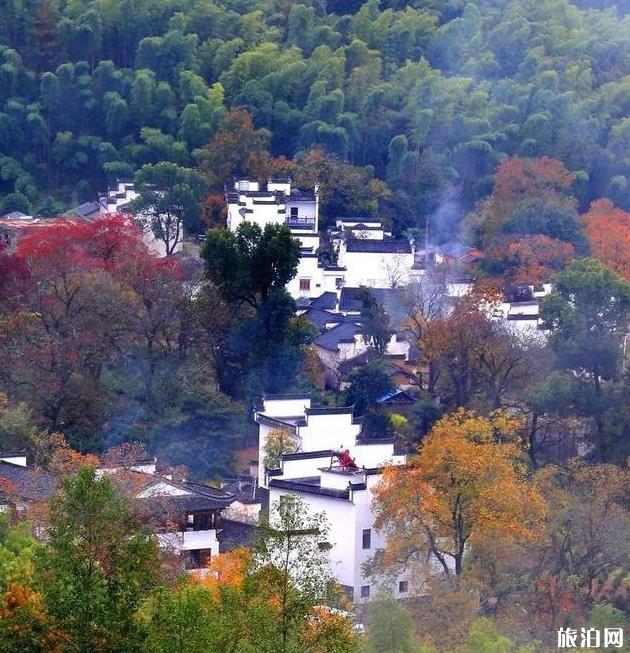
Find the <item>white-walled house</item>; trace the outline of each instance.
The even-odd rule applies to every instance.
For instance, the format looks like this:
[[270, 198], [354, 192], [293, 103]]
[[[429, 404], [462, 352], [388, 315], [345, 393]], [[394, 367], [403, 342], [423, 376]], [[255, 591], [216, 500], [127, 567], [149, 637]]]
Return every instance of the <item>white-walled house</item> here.
[[362, 286], [376, 288], [396, 288], [409, 284], [414, 276], [415, 254], [413, 242], [407, 239], [377, 239], [351, 238], [342, 240], [339, 244], [337, 263], [340, 267], [345, 269], [344, 280], [345, 285], [355, 287]]
[[323, 266], [319, 260], [317, 253], [311, 250], [302, 249], [296, 276], [287, 284], [286, 289], [289, 294], [296, 299], [301, 298], [315, 298], [326, 292], [335, 292], [345, 284], [345, 270], [337, 266]]
[[135, 500], [158, 525], [157, 537], [161, 547], [183, 557], [187, 568], [193, 569], [205, 566], [214, 557], [220, 553], [220, 533], [222, 525], [222, 512], [234, 498], [222, 490], [186, 481], [175, 482], [166, 477], [156, 476], [146, 483], [142, 490], [135, 495]]
[[[313, 340], [313, 345], [318, 356], [326, 368], [331, 371], [337, 371], [342, 364], [348, 363], [366, 354], [370, 349], [370, 343], [364, 334], [364, 331], [360, 323], [348, 319], [327, 329]], [[400, 357], [404, 360], [408, 358], [410, 350], [410, 343], [400, 338], [396, 333], [392, 333], [386, 346], [385, 355]]]
[[227, 227], [234, 232], [243, 222], [250, 222], [262, 227], [268, 224], [286, 225], [300, 242], [303, 249], [315, 252], [319, 246], [319, 204], [318, 189], [303, 190], [293, 187], [290, 178], [270, 178], [265, 184], [256, 179], [241, 179], [234, 180], [232, 187], [226, 187], [225, 192], [227, 211]]
[[339, 217], [335, 219], [335, 227], [330, 229], [330, 233], [331, 239], [343, 238], [349, 234], [354, 238], [374, 240], [382, 240], [387, 237], [391, 237], [391, 232], [386, 230], [382, 222], [368, 218], [348, 217]]
[[[298, 496], [310, 513], [324, 513], [329, 527], [328, 539], [330, 571], [349, 596], [358, 602], [367, 600], [376, 590], [375, 581], [364, 573], [362, 565], [384, 546], [384, 537], [374, 529], [374, 515], [372, 507], [373, 490], [382, 477], [382, 466], [404, 464], [405, 456], [396, 453], [393, 440], [387, 439], [376, 440], [363, 437], [361, 423], [353, 417], [353, 407], [331, 408], [313, 408], [309, 394], [271, 395], [263, 397], [260, 408], [254, 415], [259, 427], [259, 460], [264, 461], [268, 434], [272, 429], [285, 429], [291, 432], [298, 444], [295, 452], [281, 455], [278, 468], [269, 469], [259, 464], [259, 484], [269, 490], [269, 504], [272, 509], [286, 494]], [[413, 591], [411, 579], [404, 574], [386, 583], [395, 596], [405, 598]], [[339, 464], [336, 455], [345, 451], [356, 465], [345, 467]]]
[[[97, 478], [104, 475], [116, 476], [116, 483], [130, 496], [139, 515], [152, 524], [160, 547], [182, 558], [187, 569], [194, 569], [205, 566], [212, 557], [252, 538], [254, 526], [236, 522], [224, 516], [225, 511], [236, 498], [234, 494], [220, 489], [184, 480], [175, 481], [170, 474], [162, 473], [156, 469], [156, 459], [149, 458], [138, 460], [125, 467], [113, 462], [96, 469]], [[36, 515], [40, 514], [41, 505], [50, 499], [58, 487], [58, 478], [40, 468], [28, 465], [25, 452], [0, 452], [0, 479], [2, 486], [0, 493], [0, 511], [13, 511], [26, 514], [33, 507]]]

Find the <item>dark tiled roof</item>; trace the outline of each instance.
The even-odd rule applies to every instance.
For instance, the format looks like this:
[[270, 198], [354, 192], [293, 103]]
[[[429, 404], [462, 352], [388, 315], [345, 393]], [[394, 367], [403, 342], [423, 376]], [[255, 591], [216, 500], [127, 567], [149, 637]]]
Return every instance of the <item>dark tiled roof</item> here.
[[304, 190], [293, 188], [290, 193], [289, 199], [295, 201], [315, 201], [315, 194], [313, 190]]
[[0, 461], [0, 479], [6, 480], [10, 485], [11, 492], [13, 492], [23, 499], [27, 500], [42, 501], [48, 500], [54, 493], [57, 486], [55, 478], [45, 471], [38, 468], [30, 468], [4, 461]]
[[100, 212], [100, 203], [95, 201], [84, 203], [72, 209], [70, 212], [80, 217], [85, 217], [90, 215], [96, 212]]
[[338, 216], [333, 219], [334, 222], [341, 221], [345, 223], [352, 223], [375, 224], [381, 224], [380, 220], [374, 220], [369, 217], [365, 216]]
[[346, 248], [347, 252], [381, 253], [411, 253], [411, 245], [409, 241], [405, 239], [390, 239], [380, 240], [360, 239], [350, 239], [346, 244]]
[[320, 481], [320, 477], [311, 477], [313, 478], [293, 479], [271, 479], [269, 482], [270, 487], [288, 490], [307, 494], [311, 494], [346, 500], [349, 500], [349, 490], [342, 490], [327, 488], [323, 488], [319, 485]]
[[307, 415], [317, 415], [340, 414], [352, 414], [354, 410], [354, 406], [339, 406], [335, 407], [319, 407], [309, 408], [305, 409]]
[[306, 297], [301, 297], [297, 299], [296, 300], [296, 304], [298, 309], [302, 309], [302, 310], [310, 307], [311, 303], [311, 299]]
[[221, 521], [221, 527], [217, 534], [217, 538], [219, 542], [220, 552], [229, 551], [241, 547], [248, 547], [252, 545], [258, 534], [258, 528], [254, 525], [223, 518]]
[[279, 400], [306, 399], [310, 399], [312, 393], [308, 392], [303, 393], [296, 393], [274, 394], [264, 394], [263, 399], [275, 400]]
[[338, 324], [344, 321], [344, 317], [340, 314], [336, 314], [326, 310], [310, 308], [302, 315], [320, 330], [323, 330], [327, 324], [336, 323]]
[[[135, 499], [152, 514], [159, 514], [173, 512], [184, 514], [190, 512], [206, 510], [222, 510], [234, 500], [234, 496], [223, 490], [191, 482], [176, 482], [160, 477], [151, 476], [148, 480], [145, 490], [158, 483], [165, 483], [177, 489], [183, 490], [189, 493], [180, 495], [158, 494], [154, 496], [139, 497]], [[152, 483], [151, 479], [156, 479]]]
[[337, 297], [336, 292], [328, 291], [317, 297], [311, 300], [310, 305], [311, 308], [326, 309], [336, 309]]
[[[339, 310], [343, 312], [360, 312], [362, 309], [362, 301], [359, 296], [366, 290], [364, 288], [352, 287], [345, 287], [341, 290], [339, 302]], [[371, 288], [369, 292], [373, 292]]]
[[263, 413], [259, 412], [256, 415], [256, 423], [263, 423], [271, 426], [283, 428], [293, 428], [294, 424], [279, 418], [268, 416]]
[[260, 503], [260, 492], [251, 476], [249, 479], [245, 481], [237, 479], [223, 485], [223, 490], [233, 495], [232, 501], [237, 501], [244, 504], [255, 504]]
[[344, 322], [319, 335], [314, 341], [315, 345], [331, 351], [337, 351], [340, 343], [345, 342], [353, 342], [355, 335], [362, 333], [362, 328], [353, 322]]

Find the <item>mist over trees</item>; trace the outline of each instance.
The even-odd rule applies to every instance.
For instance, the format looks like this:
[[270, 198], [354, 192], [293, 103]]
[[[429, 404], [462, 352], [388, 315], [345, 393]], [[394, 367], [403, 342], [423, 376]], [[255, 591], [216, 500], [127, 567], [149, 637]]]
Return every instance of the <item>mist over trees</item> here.
[[[630, 442], [630, 3], [625, 0], [171, 0], [7, 0], [0, 10], [0, 216], [15, 210], [49, 219], [14, 243], [0, 242], [0, 450], [26, 448], [30, 459], [64, 477], [51, 507], [49, 543], [38, 542], [25, 526], [0, 519], [0, 648], [10, 651], [121, 650], [116, 640], [126, 636], [130, 650], [256, 653], [475, 653], [555, 650], [555, 631], [566, 625], [622, 626], [630, 610], [628, 479]], [[285, 504], [284, 529], [263, 528], [267, 538], [253, 552], [241, 550], [219, 559], [204, 583], [172, 578], [148, 530], [116, 487], [92, 471], [98, 453], [122, 442], [137, 441], [170, 465], [184, 465], [194, 480], [213, 481], [242, 471], [256, 437], [250, 411], [262, 393], [311, 392], [314, 404], [352, 406], [366, 438], [393, 438], [409, 465], [386, 469], [376, 493], [376, 522], [388, 545], [370, 562], [376, 574], [395, 573], [407, 562], [417, 563], [425, 594], [404, 604], [378, 593], [364, 614], [368, 633], [358, 639], [346, 615], [322, 609], [316, 579], [328, 589], [313, 521], [294, 503]], [[368, 349], [358, 366], [328, 371], [312, 344], [318, 332], [285, 289], [298, 270], [300, 246], [286, 227], [245, 223], [234, 232], [225, 229], [224, 187], [236, 174], [260, 179], [285, 175], [301, 190], [318, 186], [321, 235], [337, 215], [377, 218], [397, 237], [470, 246], [470, 260], [426, 271], [418, 282], [396, 290], [399, 311], [391, 311], [366, 289], [357, 296]], [[132, 207], [167, 250], [163, 259], [150, 252], [138, 223], [123, 214], [88, 221], [52, 219], [122, 179], [133, 180], [140, 195]], [[533, 336], [510, 329], [500, 310], [504, 299], [524, 290], [540, 308], [541, 327]], [[407, 337], [417, 356], [414, 366], [395, 366], [386, 351], [392, 335]], [[288, 573], [295, 533], [307, 529], [301, 584]], [[282, 430], [274, 430], [264, 454], [271, 461], [299, 446]], [[465, 275], [471, 292], [448, 295], [453, 273]], [[426, 560], [433, 557], [440, 575], [426, 576]]]
[[[299, 159], [314, 146], [355, 166], [373, 200], [357, 210], [394, 218], [396, 231], [421, 226], [454, 188], [458, 214], [489, 191], [497, 164], [507, 156], [555, 156], [575, 175], [578, 204], [584, 210], [594, 198], [607, 197], [622, 208], [630, 208], [627, 110], [630, 34], [622, 3], [581, 3], [597, 10], [616, 5], [620, 11], [583, 11], [565, 0], [482, 2], [337, 3], [315, 0], [293, 3], [259, 0], [174, 3], [145, 0], [125, 7], [86, 0], [65, 5], [49, 0], [31, 0], [7, 6], [0, 29], [0, 59], [3, 79], [0, 94], [0, 213], [16, 210], [49, 214], [52, 208], [91, 199], [117, 178], [131, 178], [142, 166], [169, 163], [182, 167], [202, 167], [216, 192], [232, 173], [264, 175], [284, 160]], [[329, 212], [351, 213], [358, 198], [336, 196]], [[193, 215], [187, 228], [201, 229]]]

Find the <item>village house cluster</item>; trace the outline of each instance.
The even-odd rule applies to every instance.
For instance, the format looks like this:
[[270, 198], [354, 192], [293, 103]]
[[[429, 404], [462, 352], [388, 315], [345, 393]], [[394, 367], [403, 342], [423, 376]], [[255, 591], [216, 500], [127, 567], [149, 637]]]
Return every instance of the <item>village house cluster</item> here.
[[[405, 464], [406, 454], [397, 450], [394, 438], [371, 438], [364, 433], [361, 422], [353, 416], [353, 407], [313, 407], [309, 393], [289, 395], [268, 395], [262, 398], [259, 409], [254, 413], [259, 429], [259, 456], [258, 483], [268, 496], [269, 506], [277, 505], [287, 495], [298, 496], [310, 514], [324, 514], [328, 523], [327, 540], [320, 544], [328, 550], [328, 562], [331, 573], [350, 598], [356, 602], [368, 600], [379, 587], [387, 588], [396, 597], [405, 598], [419, 589], [414, 587], [409, 568], [395, 578], [375, 579], [363, 567], [385, 544], [385, 537], [374, 528], [375, 517], [372, 506], [373, 490], [381, 479], [383, 466]], [[275, 465], [269, 466], [264, 464], [270, 434], [279, 430], [287, 433], [295, 444], [295, 451], [280, 455]]]
[[[264, 396], [253, 415], [258, 427], [258, 459], [251, 461], [250, 473], [224, 480], [220, 489], [177, 478], [153, 459], [136, 461], [126, 470], [134, 502], [157, 524], [160, 545], [182, 557], [188, 569], [204, 567], [215, 555], [252, 541], [260, 515], [288, 495], [299, 496], [309, 512], [325, 514], [330, 528], [324, 546], [333, 575], [353, 601], [368, 600], [380, 584], [402, 599], [416, 591], [409, 573], [385, 580], [372, 578], [364, 566], [385, 543], [383, 535], [375, 530], [371, 496], [385, 465], [404, 465], [406, 458], [392, 439], [367, 436], [352, 407], [319, 408], [312, 405], [309, 394]], [[400, 303], [404, 290], [427, 281], [428, 272], [443, 271], [442, 300], [446, 314], [456, 298], [468, 293], [473, 283], [465, 274], [466, 264], [475, 260], [477, 250], [455, 243], [419, 246], [412, 238], [393, 237], [385, 224], [368, 217], [331, 217], [326, 232], [320, 228], [319, 189], [297, 189], [288, 178], [270, 178], [265, 184], [256, 179], [237, 179], [225, 189], [228, 229], [235, 230], [243, 223], [285, 225], [300, 243], [299, 271], [286, 287], [304, 317], [317, 328], [313, 346], [327, 373], [326, 384], [340, 388], [352, 369], [370, 359], [371, 349], [362, 318], [364, 288], [389, 315], [391, 332], [383, 354], [396, 388], [377, 400], [384, 405], [416, 401], [408, 393], [422, 374], [420, 352], [404, 327], [405, 309]], [[29, 230], [67, 220], [92, 220], [103, 215], [131, 212], [137, 195], [133, 183], [122, 181], [97, 200], [80, 205], [60, 219], [40, 219], [15, 212], [0, 218], [0, 238], [11, 247]], [[0, 453], [0, 477], [12, 491], [3, 493], [0, 508], [25, 511], [48, 499], [56, 489], [56, 479], [44, 471], [28, 466], [24, 453]], [[539, 302], [549, 288], [523, 285], [513, 289], [493, 317], [518, 330], [540, 331]], [[268, 453], [269, 434], [278, 430], [289, 435], [295, 446], [270, 463]], [[165, 255], [150, 229], [144, 229], [148, 246], [158, 255]], [[117, 468], [101, 468], [99, 474], [117, 473]]]
[[[180, 558], [186, 569], [192, 570], [204, 568], [211, 559], [221, 553], [251, 543], [255, 535], [255, 526], [244, 521], [232, 519], [223, 513], [238, 498], [228, 491], [174, 477], [173, 471], [153, 458], [138, 458], [126, 464], [105, 464], [97, 469], [97, 475], [116, 474], [120, 485], [132, 500], [138, 513], [154, 525], [160, 546], [170, 554]], [[57, 490], [58, 482], [56, 476], [38, 467], [28, 464], [26, 452], [0, 452], [0, 511], [11, 511], [18, 515], [26, 515], [37, 518], [41, 513], [41, 508]]]
[[[329, 385], [338, 385], [345, 372], [365, 360], [370, 349], [360, 317], [362, 304], [359, 291], [366, 288], [388, 314], [393, 332], [384, 354], [403, 386], [418, 373], [419, 354], [404, 328], [404, 311], [400, 310], [402, 290], [426, 283], [428, 274], [439, 270], [443, 278], [443, 301], [446, 312], [453, 299], [469, 293], [473, 282], [466, 272], [467, 265], [475, 261], [479, 254], [474, 248], [453, 242], [438, 246], [425, 243], [422, 248], [411, 238], [395, 238], [383, 222], [366, 217], [329, 217], [331, 224], [323, 234], [320, 225], [318, 188], [304, 190], [295, 188], [290, 178], [272, 178], [263, 184], [257, 179], [238, 178], [225, 189], [228, 229], [235, 230], [246, 220], [263, 228], [266, 224], [285, 225], [300, 242], [300, 255], [297, 274], [287, 285], [287, 290], [298, 303], [299, 312], [310, 320], [319, 332], [314, 342], [315, 349], [327, 372]], [[539, 287], [523, 284], [510, 290], [492, 317], [505, 323], [506, 327], [529, 337], [541, 338], [540, 299], [551, 290], [549, 284]]]

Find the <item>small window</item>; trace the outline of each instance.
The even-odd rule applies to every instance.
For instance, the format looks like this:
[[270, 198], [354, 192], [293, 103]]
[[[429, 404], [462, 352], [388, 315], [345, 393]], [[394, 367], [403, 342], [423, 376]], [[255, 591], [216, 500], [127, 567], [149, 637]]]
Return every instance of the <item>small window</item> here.
[[364, 529], [362, 532], [362, 549], [370, 549], [371, 547], [371, 529]]
[[370, 586], [368, 585], [363, 585], [365, 586], [361, 586], [361, 591], [360, 589], [361, 594], [361, 598], [369, 598], [370, 594]]
[[291, 207], [290, 210], [290, 217], [295, 218], [299, 217], [298, 216], [298, 207]]
[[311, 285], [311, 280], [309, 279], [300, 279], [299, 282], [299, 290], [302, 291], [306, 291], [306, 292], [310, 291]]
[[408, 581], [400, 581], [399, 584], [399, 593], [407, 593], [408, 591]]

